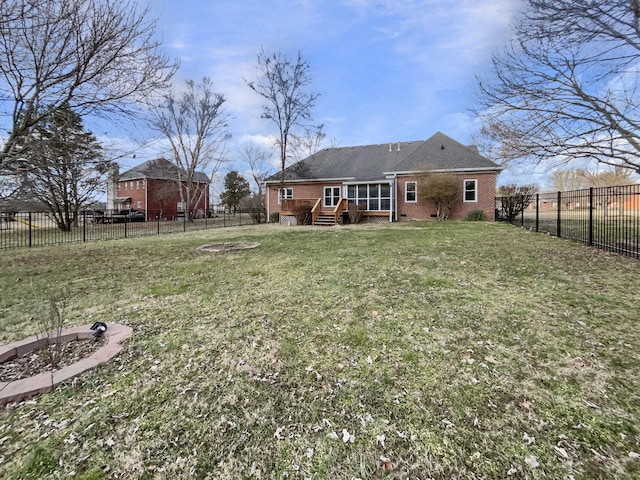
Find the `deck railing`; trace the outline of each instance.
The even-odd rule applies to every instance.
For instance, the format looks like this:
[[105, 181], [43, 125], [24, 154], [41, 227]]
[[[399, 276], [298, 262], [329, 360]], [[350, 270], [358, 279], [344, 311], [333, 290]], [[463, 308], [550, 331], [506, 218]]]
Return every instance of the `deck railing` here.
[[287, 215], [291, 215], [295, 214], [296, 209], [302, 206], [308, 206], [312, 207], [316, 204], [319, 199], [315, 198], [311, 198], [309, 199], [286, 199], [282, 200], [281, 209], [281, 214]]

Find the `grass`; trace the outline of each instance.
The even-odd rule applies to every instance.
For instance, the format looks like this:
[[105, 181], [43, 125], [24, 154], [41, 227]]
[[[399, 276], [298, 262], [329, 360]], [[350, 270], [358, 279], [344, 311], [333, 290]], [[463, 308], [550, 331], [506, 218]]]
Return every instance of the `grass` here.
[[67, 232], [58, 229], [48, 213], [44, 212], [18, 213], [13, 221], [4, 223], [0, 222], [0, 250], [7, 249], [44, 246], [68, 243], [85, 242], [141, 237], [195, 230], [201, 230], [253, 224], [251, 217], [248, 213], [239, 213], [232, 215], [226, 212], [206, 219], [196, 219], [191, 222], [186, 222], [182, 219], [176, 220], [152, 220], [145, 222], [107, 223], [93, 223], [89, 220], [85, 223], [82, 215], [77, 225]]
[[[376, 479], [415, 478], [637, 478], [640, 472], [640, 356], [638, 262], [511, 226], [479, 222], [413, 223], [333, 228], [243, 227], [119, 241], [1, 252], [0, 341], [8, 342], [37, 332], [31, 317], [37, 310], [28, 284], [65, 285], [71, 298], [67, 315], [72, 323], [121, 322], [134, 326], [134, 336], [118, 359], [39, 397], [0, 411], [0, 477], [10, 479], [34, 478], [346, 478]], [[195, 252], [199, 245], [236, 240], [261, 242], [258, 249], [214, 255]]]
[[[571, 210], [561, 212], [560, 237], [588, 243], [591, 234], [591, 240], [593, 244], [605, 249], [638, 258], [640, 242], [640, 212], [632, 210], [623, 214], [610, 213], [606, 218], [599, 209], [592, 212], [593, 216], [590, 233], [589, 210]], [[538, 221], [538, 231], [558, 235], [557, 211], [545, 211], [540, 213]], [[528, 228], [536, 230], [536, 221], [535, 212], [527, 211], [524, 218], [524, 225]], [[522, 222], [519, 216], [513, 223], [518, 225]]]

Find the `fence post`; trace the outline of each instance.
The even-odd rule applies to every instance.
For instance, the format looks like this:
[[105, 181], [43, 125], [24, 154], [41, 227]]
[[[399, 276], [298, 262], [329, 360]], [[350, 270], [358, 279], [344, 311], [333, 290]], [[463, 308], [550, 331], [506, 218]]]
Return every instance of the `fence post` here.
[[521, 213], [521, 227], [524, 227], [524, 209], [525, 211], [524, 202], [524, 195], [521, 195], [520, 201], [521, 201], [520, 205], [522, 206]]
[[539, 193], [536, 193], [536, 210], [535, 227], [535, 231], [538, 232], [539, 230]]
[[588, 243], [591, 247], [593, 244], [593, 230], [594, 226], [593, 221], [593, 214], [594, 188], [590, 186], [589, 191], [589, 222], [588, 239]]
[[128, 234], [127, 227], [128, 223], [128, 219], [126, 215], [125, 214], [124, 221], [124, 238], [127, 238]]
[[160, 211], [156, 211], [156, 218], [157, 230], [157, 234], [160, 235], [160, 215], [161, 217]]
[[28, 229], [28, 233], [29, 247], [32, 247], [32, 213], [31, 210], [28, 214], [28, 222], [29, 224]]
[[187, 215], [188, 213], [186, 208], [184, 209], [183, 220], [183, 232], [186, 232], [187, 219]]
[[84, 210], [83, 211], [83, 242], [86, 242], [86, 229], [87, 213], [86, 209]]
[[557, 235], [560, 239], [561, 237], [561, 208], [562, 196], [562, 192], [558, 191], [557, 194], [557, 223], [556, 227], [557, 231]]

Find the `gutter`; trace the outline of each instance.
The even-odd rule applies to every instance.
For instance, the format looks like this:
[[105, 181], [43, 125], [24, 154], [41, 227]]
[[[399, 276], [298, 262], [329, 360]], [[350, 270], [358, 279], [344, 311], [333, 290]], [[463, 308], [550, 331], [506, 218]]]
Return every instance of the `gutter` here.
[[429, 172], [438, 173], [487, 173], [494, 172], [498, 173], [505, 169], [499, 166], [497, 167], [469, 168], [447, 169], [414, 170], [407, 171], [387, 172], [383, 172], [383, 174], [396, 176], [399, 175], [413, 175], [421, 173]]
[[[317, 178], [307, 179], [289, 180], [285, 180], [285, 184], [296, 183], [324, 182], [346, 182], [355, 178], [356, 177], [339, 177], [337, 178]], [[265, 181], [264, 183], [265, 185], [270, 184], [278, 184], [282, 182], [279, 180], [275, 180], [271, 181]]]

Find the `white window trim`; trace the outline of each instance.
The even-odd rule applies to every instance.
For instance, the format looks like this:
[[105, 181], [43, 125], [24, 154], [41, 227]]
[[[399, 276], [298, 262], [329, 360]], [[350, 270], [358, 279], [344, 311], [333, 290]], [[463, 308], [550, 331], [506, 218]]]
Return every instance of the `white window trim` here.
[[338, 189], [339, 193], [338, 201], [338, 205], [342, 197], [341, 196], [342, 190], [339, 185], [336, 185], [332, 186], [324, 186], [323, 189], [323, 201], [322, 199], [323, 208], [333, 208], [336, 206], [334, 205], [328, 205], [325, 203], [326, 199], [326, 189], [331, 189], [331, 199], [335, 198], [333, 194], [334, 193], [334, 189]]
[[[278, 204], [282, 204], [282, 190], [284, 190], [285, 194], [284, 199], [293, 199], [293, 188], [291, 187], [284, 187], [284, 189], [279, 188], [278, 189]], [[288, 194], [290, 191], [290, 195]]]
[[[478, 201], [478, 180], [476, 179], [464, 179], [463, 182], [463, 202], [466, 203], [477, 203]], [[466, 195], [467, 194], [466, 185], [467, 182], [474, 182], [475, 187], [473, 191], [474, 191], [474, 199], [472, 200], [467, 200]]]
[[[393, 212], [393, 196], [394, 192], [391, 183], [383, 182], [371, 182], [369, 183], [353, 183], [347, 186], [354, 186], [356, 190], [355, 193], [355, 197], [349, 197], [347, 192], [347, 201], [350, 202], [355, 201], [356, 204], [366, 203], [367, 207], [364, 211], [387, 212]], [[369, 192], [371, 184], [372, 185], [378, 186], [381, 196], [381, 186], [385, 185], [389, 185], [389, 196], [370, 197]], [[369, 204], [370, 200], [378, 201], [378, 205], [387, 200], [389, 201], [389, 209], [380, 209], [369, 210]], [[359, 197], [358, 192], [359, 186], [367, 185], [367, 197]]]
[[[405, 203], [417, 203], [417, 182], [415, 181], [409, 181], [405, 182], [405, 195], [404, 197]], [[415, 196], [414, 200], [408, 200], [407, 196], [409, 192], [407, 187], [409, 184], [413, 184], [414, 186], [413, 192]]]

